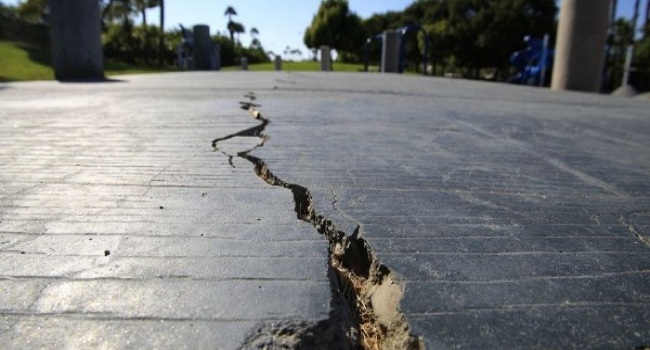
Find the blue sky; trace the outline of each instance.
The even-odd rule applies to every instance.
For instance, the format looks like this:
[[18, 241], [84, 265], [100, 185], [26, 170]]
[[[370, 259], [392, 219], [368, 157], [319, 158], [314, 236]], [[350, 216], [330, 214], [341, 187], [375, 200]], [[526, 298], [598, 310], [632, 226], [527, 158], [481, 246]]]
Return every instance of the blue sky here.
[[[310, 24], [321, 0], [285, 0], [279, 1], [245, 0], [166, 0], [166, 28], [178, 27], [179, 22], [188, 28], [196, 24], [209, 24], [212, 33], [219, 31], [225, 34], [227, 18], [223, 16], [225, 8], [230, 5], [234, 7], [238, 13], [235, 19], [245, 25], [247, 30], [255, 26], [260, 32], [260, 39], [266, 50], [271, 50], [279, 54], [288, 46], [302, 50], [307, 58], [308, 52], [302, 41], [304, 30]], [[393, 10], [401, 10], [408, 6], [413, 0], [349, 0], [350, 9], [365, 19], [375, 13]], [[630, 18], [633, 12], [634, 0], [618, 0], [618, 15]], [[152, 10], [147, 13], [149, 21], [155, 24], [158, 20], [158, 10]], [[639, 24], [645, 19], [643, 13], [648, 0], [642, 0]], [[246, 45], [250, 44], [250, 37], [242, 34], [241, 39], [242, 44]], [[21, 0], [0, 0], [7, 4], [16, 4]]]

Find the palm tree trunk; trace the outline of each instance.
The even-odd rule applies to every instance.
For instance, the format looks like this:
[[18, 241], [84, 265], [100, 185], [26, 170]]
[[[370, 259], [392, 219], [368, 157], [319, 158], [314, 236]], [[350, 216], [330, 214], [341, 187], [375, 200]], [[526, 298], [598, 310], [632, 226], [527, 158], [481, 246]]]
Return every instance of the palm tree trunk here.
[[158, 57], [158, 62], [160, 66], [163, 66], [164, 62], [163, 63], [164, 45], [164, 0], [160, 0], [160, 20], [159, 18], [160, 26], [159, 40]]

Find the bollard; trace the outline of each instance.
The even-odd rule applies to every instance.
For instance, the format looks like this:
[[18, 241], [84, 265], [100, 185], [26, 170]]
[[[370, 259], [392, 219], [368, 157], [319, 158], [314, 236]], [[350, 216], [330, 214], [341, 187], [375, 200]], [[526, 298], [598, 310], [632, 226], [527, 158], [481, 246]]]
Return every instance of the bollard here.
[[103, 63], [103, 52], [101, 38], [101, 21], [99, 5], [97, 1], [79, 0], [50, 0], [50, 18], [51, 26], [50, 30], [52, 54], [52, 63], [56, 79], [60, 81], [73, 80], [104, 80]]
[[248, 69], [248, 61], [247, 57], [242, 57], [241, 60], [241, 70], [243, 71], [247, 71]]
[[332, 69], [331, 60], [331, 56], [330, 47], [328, 46], [323, 45], [320, 49], [321, 57], [321, 71], [331, 71]]
[[276, 71], [281, 71], [282, 69], [282, 57], [279, 55], [277, 55], [274, 60], [274, 66]]
[[381, 68], [381, 73], [397, 73], [401, 70], [399, 68], [400, 60], [399, 55], [401, 40], [401, 32], [392, 30], [386, 30], [382, 35], [382, 45]]
[[193, 28], [193, 46], [194, 44], [193, 61], [195, 70], [212, 70], [212, 61], [211, 56], [213, 52], [212, 42], [210, 38], [209, 30], [209, 26], [205, 25], [195, 25]]
[[554, 64], [551, 88], [557, 90], [573, 90], [591, 92], [599, 92], [605, 55], [605, 47], [609, 20], [610, 0], [562, 0], [561, 5]]

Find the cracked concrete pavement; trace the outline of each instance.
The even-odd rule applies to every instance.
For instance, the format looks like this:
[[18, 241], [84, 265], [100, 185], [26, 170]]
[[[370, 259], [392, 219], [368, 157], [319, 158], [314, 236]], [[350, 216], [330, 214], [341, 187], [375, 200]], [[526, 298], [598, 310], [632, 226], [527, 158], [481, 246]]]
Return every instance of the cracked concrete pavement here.
[[[310, 190], [313, 209], [347, 235], [357, 231], [379, 261], [395, 273], [405, 292], [399, 306], [414, 333], [428, 349], [471, 348], [633, 348], [650, 344], [650, 214], [650, 119], [644, 102], [594, 95], [555, 92], [497, 84], [377, 74], [275, 73], [228, 72], [125, 76], [124, 81], [102, 84], [14, 83], [0, 85], [0, 342], [14, 348], [75, 347], [255, 348], [270, 344], [323, 346], [322, 341], [341, 342], [350, 317], [336, 294], [343, 289], [328, 266], [328, 243], [313, 225], [297, 219], [292, 191], [260, 181], [251, 162], [235, 155], [255, 148], [248, 154], [263, 161], [278, 179]], [[260, 111], [271, 122], [259, 130], [259, 121], [240, 109], [239, 103], [251, 91], [259, 98]], [[226, 149], [214, 152], [212, 142], [229, 135], [248, 136], [265, 133], [264, 146], [244, 137], [230, 137]], [[287, 331], [302, 335], [298, 339], [278, 339]]]

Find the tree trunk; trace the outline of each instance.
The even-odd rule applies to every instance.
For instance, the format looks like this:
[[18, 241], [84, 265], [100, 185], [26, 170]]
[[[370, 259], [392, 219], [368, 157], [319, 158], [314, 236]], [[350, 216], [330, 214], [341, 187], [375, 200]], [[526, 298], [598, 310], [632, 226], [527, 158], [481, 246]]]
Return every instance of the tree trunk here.
[[164, 10], [164, 0], [160, 0], [160, 20], [159, 18], [160, 26], [159, 40], [158, 57], [158, 62], [160, 66], [164, 66]]
[[233, 23], [232, 20], [232, 15], [229, 14], [228, 17], [228, 29], [230, 34], [231, 42], [233, 43], [233, 47], [235, 45], [234, 36], [234, 32], [232, 28]]
[[124, 36], [126, 43], [126, 52], [123, 52], [123, 59], [128, 62], [133, 63], [135, 62], [135, 57], [134, 53], [136, 53], [136, 47], [133, 35], [133, 23], [129, 20], [128, 13], [124, 13], [122, 33]]

